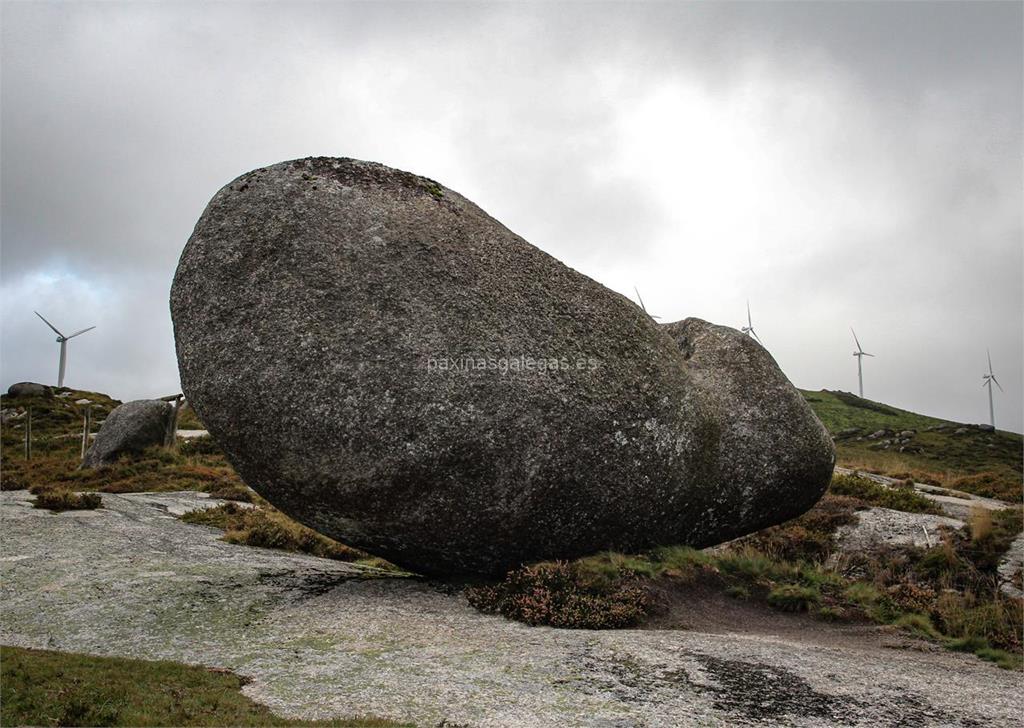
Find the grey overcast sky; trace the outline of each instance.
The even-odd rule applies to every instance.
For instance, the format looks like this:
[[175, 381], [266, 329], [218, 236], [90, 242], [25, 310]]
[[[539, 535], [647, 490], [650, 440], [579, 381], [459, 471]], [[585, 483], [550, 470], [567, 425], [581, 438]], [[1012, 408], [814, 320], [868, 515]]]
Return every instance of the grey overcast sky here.
[[70, 343], [67, 384], [124, 399], [163, 395], [179, 390], [167, 296], [178, 256], [204, 206], [220, 186], [251, 168], [314, 154], [375, 160], [434, 178], [464, 194], [533, 244], [622, 294], [639, 287], [649, 309], [666, 321], [691, 316], [740, 327], [749, 297], [758, 333], [790, 378], [800, 387], [857, 390], [851, 325], [874, 358], [865, 361], [865, 396], [928, 414], [968, 422], [988, 421], [988, 404], [981, 386], [987, 346], [1005, 392], [996, 392], [998, 425], [1021, 432], [1024, 343], [1022, 229], [1022, 5], [1018, 2], [564, 4], [77, 2], [5, 2], [2, 7], [2, 208], [0, 381], [55, 381], [58, 347], [33, 308], [66, 330], [99, 327]]

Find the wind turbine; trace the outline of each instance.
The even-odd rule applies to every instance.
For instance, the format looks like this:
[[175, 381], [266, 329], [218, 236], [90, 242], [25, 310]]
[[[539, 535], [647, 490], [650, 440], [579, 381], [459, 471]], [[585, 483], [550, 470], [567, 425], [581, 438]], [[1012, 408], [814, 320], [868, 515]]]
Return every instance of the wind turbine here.
[[65, 336], [40, 314], [35, 312], [38, 317], [51, 329], [58, 335], [56, 340], [60, 345], [59, 367], [58, 374], [58, 387], [63, 387], [66, 363], [67, 342], [71, 339], [87, 332], [97, 327], [93, 326], [83, 329], [74, 333], [69, 336]]
[[1004, 391], [994, 375], [991, 360], [990, 351], [987, 350], [989, 371], [988, 374], [983, 375], [983, 382], [982, 386], [988, 388], [988, 394], [990, 410], [990, 424], [995, 427], [992, 385], [994, 383], [999, 387], [1000, 391]]
[[662, 318], [659, 316], [652, 315], [648, 313], [643, 301], [636, 286], [633, 287], [635, 291], [639, 302], [645, 314], [646, 314], [651, 318], [656, 320]]
[[750, 308], [748, 299], [747, 303], [748, 325], [741, 328], [741, 332], [749, 335], [755, 339], [759, 343], [763, 345], [752, 325]]
[[851, 326], [851, 332], [855, 340], [857, 347], [857, 351], [853, 352], [853, 356], [857, 357], [858, 363], [859, 396], [863, 399], [863, 387], [862, 364], [862, 357], [865, 356], [874, 357], [874, 355], [863, 351], [854, 331]]

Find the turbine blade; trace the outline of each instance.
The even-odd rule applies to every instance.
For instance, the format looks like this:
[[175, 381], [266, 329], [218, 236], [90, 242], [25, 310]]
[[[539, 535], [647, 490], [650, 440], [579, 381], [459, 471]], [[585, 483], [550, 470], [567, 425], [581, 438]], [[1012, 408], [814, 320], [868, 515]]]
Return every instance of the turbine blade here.
[[1000, 391], [1004, 391], [997, 379], [993, 376], [992, 377], [992, 381], [999, 387]]
[[63, 337], [63, 334], [58, 330], [48, 321], [40, 314], [36, 311], [33, 312], [50, 328], [59, 336]]
[[647, 313], [647, 311], [641, 296], [639, 293], [638, 289], [635, 285], [634, 288], [639, 302], [644, 312]]
[[991, 374], [993, 373], [992, 368], [992, 364], [991, 359], [990, 350], [987, 349], [989, 372]]
[[92, 326], [72, 334], [65, 338], [70, 339], [96, 328], [95, 326]]
[[855, 332], [851, 326], [851, 333], [852, 333], [859, 351], [863, 351], [858, 339], [857, 338]]
[[875, 356], [875, 355], [865, 352], [861, 352], [862, 355], [867, 356], [874, 358]]
[[760, 339], [756, 332], [752, 327], [750, 332], [757, 342], [763, 346], [764, 346], [762, 341]]
[[752, 323], [751, 314], [750, 310], [749, 299], [747, 301], [748, 327], [752, 328], [750, 329], [753, 330]]

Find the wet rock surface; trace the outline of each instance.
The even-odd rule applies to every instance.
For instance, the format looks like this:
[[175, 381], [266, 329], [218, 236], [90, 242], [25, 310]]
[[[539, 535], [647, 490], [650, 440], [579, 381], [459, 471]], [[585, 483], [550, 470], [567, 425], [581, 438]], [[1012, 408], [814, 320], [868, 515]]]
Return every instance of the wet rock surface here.
[[370, 579], [356, 566], [294, 554], [222, 543], [216, 530], [182, 523], [168, 511], [214, 502], [196, 493], [103, 495], [104, 509], [56, 514], [33, 509], [27, 491], [0, 493], [0, 597], [4, 606], [0, 640], [7, 644], [149, 659], [167, 659], [232, 669], [252, 680], [243, 691], [285, 716], [319, 718], [372, 714], [428, 726], [448, 723], [483, 728], [648, 726], [652, 728], [699, 726], [1017, 726], [1021, 677], [967, 655], [936, 650], [887, 648], [894, 642], [871, 637], [837, 640], [835, 645], [803, 641], [800, 629], [782, 634], [636, 630], [599, 632], [534, 628], [473, 612], [458, 594], [433, 583], [408, 579]]
[[349, 159], [309, 158], [255, 170], [226, 185], [209, 203], [182, 254], [170, 299], [184, 393], [247, 484], [287, 514], [319, 531], [423, 573], [499, 573], [522, 562], [577, 556], [608, 548], [631, 552], [660, 544], [711, 545], [798, 515], [816, 501], [828, 483], [833, 461], [832, 441], [765, 350], [738, 332], [691, 319], [661, 328], [631, 301], [567, 267], [508, 230], [467, 199], [432, 180], [381, 165]]
[[109, 464], [125, 453], [137, 453], [150, 446], [163, 444], [173, 409], [168, 402], [157, 400], [136, 400], [124, 403], [113, 409], [103, 422], [83, 460], [82, 467], [91, 468]]

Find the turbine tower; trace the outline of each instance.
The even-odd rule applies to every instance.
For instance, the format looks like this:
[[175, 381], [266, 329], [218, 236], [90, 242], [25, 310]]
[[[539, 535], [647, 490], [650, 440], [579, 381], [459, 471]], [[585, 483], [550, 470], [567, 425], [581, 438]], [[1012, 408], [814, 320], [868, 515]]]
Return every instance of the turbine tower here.
[[999, 387], [1000, 391], [1004, 391], [994, 375], [992, 365], [990, 351], [987, 350], [988, 358], [988, 364], [989, 370], [987, 374], [983, 375], [983, 382], [982, 386], [988, 388], [988, 395], [990, 411], [990, 424], [995, 428], [994, 410], [992, 384], [994, 383]]
[[71, 339], [87, 332], [95, 328], [94, 325], [76, 332], [68, 336], [65, 336], [40, 314], [35, 312], [38, 317], [52, 330], [58, 335], [56, 340], [60, 345], [59, 365], [58, 374], [58, 388], [63, 387], [63, 383], [66, 369], [67, 349], [67, 342]]
[[757, 334], [752, 325], [752, 322], [749, 301], [748, 299], [747, 304], [748, 323], [747, 326], [741, 328], [741, 332], [749, 335], [756, 340], [759, 344], [763, 344]]
[[866, 356], [873, 357], [875, 355], [864, 352], [854, 331], [851, 326], [851, 332], [853, 335], [857, 347], [857, 351], [853, 352], [853, 356], [857, 357], [858, 365], [859, 396], [863, 399], [863, 387], [862, 364], [862, 357]]
[[634, 289], [641, 307], [645, 314], [647, 314], [650, 318], [655, 319], [660, 319], [660, 316], [652, 315], [648, 313], [643, 301], [636, 286], [634, 286]]

